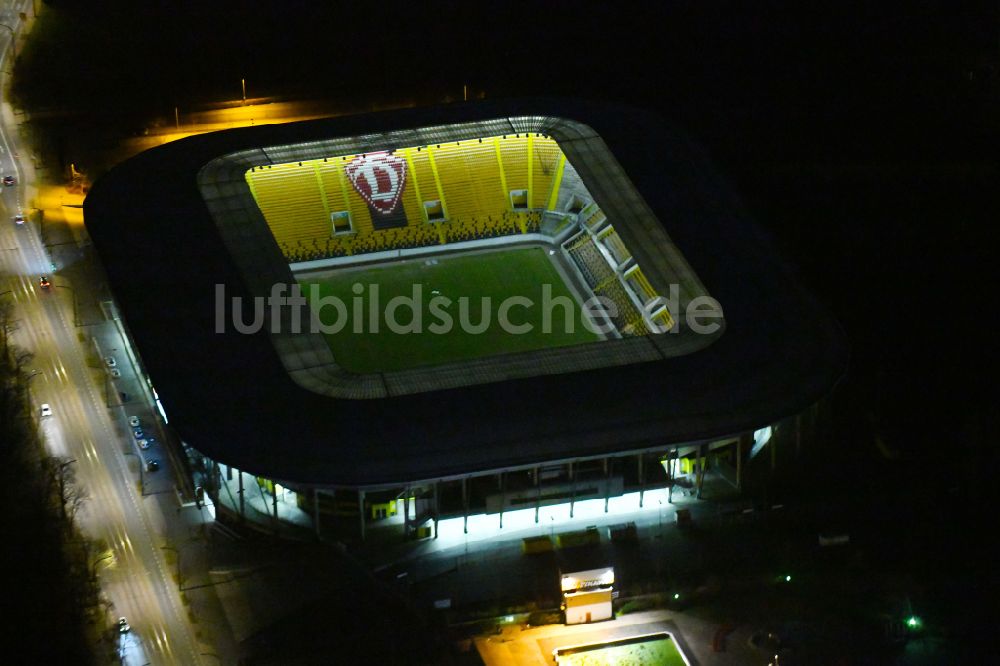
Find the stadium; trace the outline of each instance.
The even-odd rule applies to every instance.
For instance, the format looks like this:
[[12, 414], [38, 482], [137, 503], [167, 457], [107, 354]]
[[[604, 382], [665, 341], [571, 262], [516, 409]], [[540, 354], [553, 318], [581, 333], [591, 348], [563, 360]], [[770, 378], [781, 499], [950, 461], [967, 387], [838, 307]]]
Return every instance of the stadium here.
[[460, 518], [464, 533], [532, 508], [536, 524], [542, 508], [603, 502], [604, 511], [674, 484], [677, 475], [722, 463], [740, 471], [763, 447], [800, 446], [817, 427], [818, 407], [845, 371], [847, 352], [837, 323], [802, 289], [696, 145], [655, 117], [615, 106], [557, 99], [467, 104], [245, 128], [187, 138], [149, 151], [117, 167], [95, 185], [85, 203], [85, 218], [122, 316], [164, 416], [181, 443], [193, 482], [211, 495], [219, 517], [283, 534], [345, 540], [363, 539], [380, 521], [397, 520], [403, 537], [436, 536], [439, 520]]

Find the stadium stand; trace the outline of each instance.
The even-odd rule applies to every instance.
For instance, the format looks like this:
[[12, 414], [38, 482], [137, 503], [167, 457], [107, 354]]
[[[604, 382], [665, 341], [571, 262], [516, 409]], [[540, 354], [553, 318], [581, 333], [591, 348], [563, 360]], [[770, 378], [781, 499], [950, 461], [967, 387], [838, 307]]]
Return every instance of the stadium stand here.
[[606, 281], [594, 290], [596, 295], [605, 297], [611, 300], [615, 306], [615, 311], [611, 318], [617, 329], [623, 336], [632, 335], [646, 335], [650, 332], [641, 313], [635, 306], [624, 287], [617, 278]]
[[601, 254], [592, 237], [586, 233], [581, 233], [576, 239], [571, 241], [564, 247], [579, 269], [589, 286], [594, 289], [614, 276], [614, 270]]
[[[346, 168], [358, 155], [341, 156], [317, 160], [255, 167], [245, 174], [249, 187], [285, 258], [295, 262], [535, 232], [539, 230], [543, 208], [555, 201], [552, 191], [558, 187], [557, 166], [563, 154], [554, 140], [541, 134], [520, 134], [398, 149], [392, 155], [406, 163], [406, 181], [400, 200], [406, 220], [405, 227], [375, 229], [370, 207], [350, 182]], [[526, 191], [525, 208], [515, 207], [510, 191]], [[341, 220], [335, 229], [331, 215]]]
[[610, 225], [599, 234], [598, 239], [614, 260], [618, 266], [625, 265], [630, 261], [632, 257], [631, 253], [612, 226]]
[[[557, 142], [541, 134], [518, 134], [397, 149], [391, 153], [373, 154], [369, 159], [395, 164], [403, 184], [397, 200], [389, 204], [393, 212], [402, 206], [402, 225], [385, 224], [384, 210], [376, 210], [370, 191], [364, 197], [349, 178], [361, 171], [356, 160], [366, 155], [348, 155], [307, 161], [254, 167], [245, 174], [249, 187], [284, 256], [290, 263], [436, 245], [537, 232], [541, 229], [542, 213], [556, 205], [565, 161]], [[674, 323], [669, 312], [653, 303], [658, 295], [599, 206], [592, 201], [579, 211], [580, 233], [562, 246], [594, 294], [611, 299], [618, 312], [612, 319], [621, 335], [645, 335], [651, 327], [669, 327]], [[383, 170], [380, 177], [392, 177]]]
[[[611, 226], [607, 226], [595, 236], [587, 230], [593, 226], [587, 222], [606, 219], [598, 208], [592, 211], [584, 211], [587, 215], [583, 230], [563, 245], [565, 251], [572, 260], [595, 295], [605, 297], [615, 304], [616, 314], [610, 318], [621, 335], [646, 335], [654, 328], [661, 331], [669, 330], [674, 324], [672, 315], [659, 299], [659, 295], [642, 272], [641, 268], [635, 264], [621, 272], [619, 268], [632, 261], [632, 255]], [[601, 250], [599, 243], [606, 251]]]
[[658, 294], [643, 274], [641, 268], [635, 266], [624, 273], [625, 283], [642, 304], [646, 304], [658, 296]]
[[583, 223], [586, 228], [595, 233], [607, 219], [605, 213], [595, 204], [593, 203], [584, 208], [580, 215], [584, 221]]

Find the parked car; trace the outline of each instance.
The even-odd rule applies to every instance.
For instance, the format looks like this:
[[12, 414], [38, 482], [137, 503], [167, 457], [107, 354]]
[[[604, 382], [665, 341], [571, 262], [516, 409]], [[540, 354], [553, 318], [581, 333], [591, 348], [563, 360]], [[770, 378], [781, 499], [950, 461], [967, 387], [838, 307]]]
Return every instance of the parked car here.
[[140, 427], [141, 420], [138, 416], [133, 415], [129, 417], [128, 421], [130, 426], [134, 428]]
[[138, 438], [137, 443], [140, 449], [145, 450], [149, 448], [150, 444], [148, 440], [146, 439], [139, 439]]
[[118, 628], [120, 633], [128, 633], [130, 630], [130, 626], [127, 621], [125, 617], [120, 617], [118, 621]]
[[111, 356], [109, 356], [105, 358], [106, 365], [111, 368], [116, 367], [117, 363], [115, 357]]
[[40, 407], [40, 413], [41, 417], [47, 417], [52, 416], [52, 409], [48, 403], [43, 403]]
[[48, 289], [51, 285], [50, 281], [48, 277], [43, 275], [39, 279], [39, 286], [43, 289]]
[[4, 186], [12, 186], [16, 184], [16, 180], [14, 176], [8, 175], [5, 175], [2, 180]]
[[110, 371], [110, 375], [114, 378], [119, 378], [121, 377], [121, 373], [119, 369], [115, 368], [111, 368]]
[[132, 432], [136, 440], [144, 438], [144, 432], [142, 428], [134, 428]]

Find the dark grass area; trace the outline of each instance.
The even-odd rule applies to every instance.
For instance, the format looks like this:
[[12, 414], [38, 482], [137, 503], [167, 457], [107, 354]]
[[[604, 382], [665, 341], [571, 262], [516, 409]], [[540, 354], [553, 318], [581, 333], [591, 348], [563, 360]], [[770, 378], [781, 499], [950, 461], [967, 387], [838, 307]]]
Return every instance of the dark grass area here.
[[[527, 248], [451, 256], [420, 258], [358, 270], [334, 270], [320, 282], [301, 281], [304, 292], [311, 293], [310, 284], [318, 284], [320, 297], [334, 296], [346, 305], [347, 323], [340, 332], [326, 335], [338, 364], [353, 373], [390, 371], [495, 355], [598, 341], [598, 337], [583, 327], [582, 311], [542, 248]], [[554, 309], [549, 333], [545, 331], [543, 315], [544, 288], [548, 284], [552, 300], [568, 298], [574, 305], [572, 330], [568, 329], [563, 308]], [[531, 299], [532, 307], [517, 306], [510, 309], [508, 321], [515, 326], [531, 326], [524, 334], [506, 332], [498, 321], [502, 302], [513, 295]], [[421, 307], [416, 318], [409, 306], [399, 307], [392, 320], [402, 326], [395, 333], [388, 324], [388, 308], [396, 297], [412, 298], [419, 288]], [[332, 325], [339, 319], [337, 309], [327, 306], [319, 311], [323, 324]], [[354, 301], [358, 297], [363, 305], [360, 333], [355, 327]], [[374, 307], [380, 316], [377, 332], [371, 325], [367, 313]], [[442, 310], [431, 309], [434, 298], [451, 299], [451, 304], [440, 301]], [[359, 298], [352, 289], [359, 283], [364, 289]], [[489, 325], [480, 333], [473, 332], [481, 325]], [[450, 328], [442, 312], [452, 319]], [[376, 302], [373, 285], [379, 288]]]

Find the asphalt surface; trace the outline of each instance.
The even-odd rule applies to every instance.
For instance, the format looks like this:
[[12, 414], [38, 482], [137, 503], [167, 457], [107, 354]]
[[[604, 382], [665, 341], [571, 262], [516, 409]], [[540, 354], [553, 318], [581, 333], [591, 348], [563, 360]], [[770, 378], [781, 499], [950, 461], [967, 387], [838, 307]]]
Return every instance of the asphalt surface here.
[[[141, 493], [138, 482], [139, 462], [122, 407], [108, 409], [102, 380], [107, 367], [93, 368], [94, 351], [88, 366], [88, 345], [92, 345], [89, 326], [75, 326], [73, 300], [93, 301], [92, 284], [70, 282], [60, 271], [53, 272], [53, 258], [39, 236], [38, 211], [30, 211], [34, 194], [31, 166], [19, 160], [27, 152], [21, 147], [11, 109], [4, 103], [0, 133], [0, 176], [13, 175], [17, 183], [0, 188], [0, 292], [8, 292], [2, 298], [13, 300], [16, 329], [12, 334], [13, 343], [35, 355], [29, 364], [31, 401], [49, 454], [73, 461], [77, 484], [88, 497], [78, 515], [81, 527], [89, 537], [106, 542], [110, 552], [93, 563], [104, 594], [110, 602], [109, 621], [126, 616], [133, 630], [119, 637], [118, 647], [122, 664], [198, 664], [210, 649], [199, 643], [189, 622], [164, 552], [166, 524], [173, 512], [162, 512], [163, 503]], [[19, 28], [19, 12], [30, 12], [31, 2], [24, 0], [0, 9], [0, 22]], [[8, 66], [10, 32], [0, 30], [0, 68]], [[135, 371], [121, 353], [118, 360], [124, 378]], [[30, 220], [23, 226], [14, 225], [13, 215], [28, 211]], [[112, 322], [90, 322], [98, 331], [115, 330]], [[87, 243], [82, 228], [74, 230], [78, 246]], [[52, 286], [44, 290], [39, 284], [40, 274], [49, 276]], [[41, 417], [40, 404], [51, 405], [52, 416]], [[62, 258], [75, 256], [73, 248], [62, 247]], [[157, 473], [166, 480], [172, 472], [162, 467]]]

